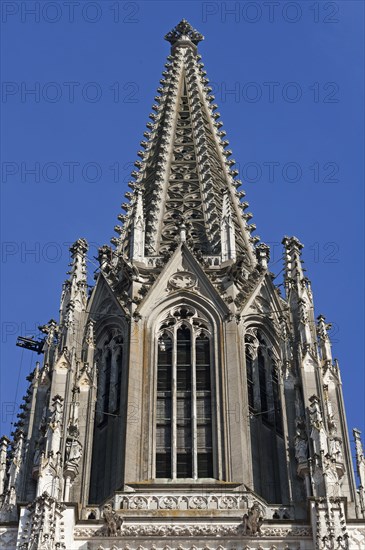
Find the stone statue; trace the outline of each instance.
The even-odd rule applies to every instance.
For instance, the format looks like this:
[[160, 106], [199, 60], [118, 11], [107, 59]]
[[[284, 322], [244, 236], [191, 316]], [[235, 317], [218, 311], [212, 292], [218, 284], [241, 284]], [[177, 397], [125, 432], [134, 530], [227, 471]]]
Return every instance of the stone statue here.
[[40, 448], [38, 444], [34, 452], [33, 464], [35, 468], [36, 467], [39, 466], [40, 460]]
[[310, 416], [311, 432], [310, 436], [312, 440], [313, 444], [314, 453], [319, 456], [323, 453], [323, 455], [326, 455], [328, 451], [327, 436], [326, 431], [324, 427], [322, 415], [320, 408], [318, 396], [313, 395], [310, 399], [311, 404], [309, 410]]
[[71, 440], [66, 441], [66, 461], [75, 465], [79, 465], [78, 464], [82, 455], [82, 447], [80, 443], [75, 439]]
[[263, 517], [261, 508], [258, 502], [255, 502], [252, 506], [248, 513], [244, 514], [242, 522], [243, 524], [243, 535], [253, 535], [260, 534], [261, 526], [263, 522], [264, 518]]
[[104, 505], [104, 520], [105, 524], [104, 528], [105, 536], [116, 536], [121, 534], [121, 529], [123, 522], [123, 518], [116, 513], [112, 508], [111, 504]]
[[342, 448], [341, 443], [341, 439], [337, 437], [336, 437], [330, 440], [330, 452], [333, 457], [336, 461], [340, 463], [343, 462]]
[[326, 478], [329, 496], [334, 497], [339, 497], [341, 494], [340, 484], [338, 475], [336, 467], [336, 464], [327, 459], [325, 467]]
[[299, 464], [307, 461], [308, 457], [308, 440], [304, 439], [301, 433], [297, 431], [297, 434], [295, 438], [295, 456]]

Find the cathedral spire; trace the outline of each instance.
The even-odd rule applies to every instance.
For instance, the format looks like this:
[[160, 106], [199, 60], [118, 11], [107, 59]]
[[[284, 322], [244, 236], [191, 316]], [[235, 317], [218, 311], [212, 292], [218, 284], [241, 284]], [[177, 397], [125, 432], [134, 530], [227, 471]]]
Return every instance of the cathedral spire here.
[[[186, 241], [191, 250], [222, 259], [229, 256], [233, 260], [240, 257], [250, 270], [257, 265], [255, 247], [258, 237], [251, 237], [256, 225], [247, 225], [252, 214], [242, 214], [248, 204], [240, 202], [245, 193], [236, 191], [241, 184], [236, 178], [238, 171], [233, 168], [234, 164], [222, 126], [206, 75], [195, 46], [204, 38], [184, 19], [164, 37], [171, 43], [172, 47], [155, 101], [145, 137], [141, 144], [144, 150], [137, 152], [141, 159], [135, 162], [136, 170], [132, 172], [134, 180], [128, 184], [133, 190], [125, 195], [130, 201], [121, 205], [126, 212], [117, 217], [124, 225], [114, 227], [120, 236], [112, 240], [118, 252], [133, 260], [141, 261], [152, 256], [163, 256], [175, 248], [180, 239], [181, 225], [185, 225]], [[230, 253], [225, 252], [229, 240]], [[136, 252], [136, 244], [144, 249]], [[229, 230], [226, 222], [229, 211]], [[138, 218], [140, 227], [135, 226]], [[226, 226], [222, 228], [223, 218]]]

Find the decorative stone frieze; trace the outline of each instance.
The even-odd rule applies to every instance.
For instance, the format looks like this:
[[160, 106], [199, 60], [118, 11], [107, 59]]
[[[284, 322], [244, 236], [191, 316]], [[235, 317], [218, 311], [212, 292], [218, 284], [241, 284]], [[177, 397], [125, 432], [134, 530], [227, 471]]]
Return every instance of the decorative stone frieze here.
[[[229, 523], [218, 523], [214, 524], [210, 523], [184, 523], [180, 521], [168, 524], [147, 523], [131, 524], [124, 521], [120, 531], [120, 536], [124, 538], [133, 537], [210, 537], [233, 537], [241, 539], [244, 537], [251, 538], [252, 535], [271, 538], [305, 538], [313, 536], [310, 528], [306, 527], [278, 527], [274, 526], [260, 529], [260, 533], [257, 531], [250, 533], [246, 529], [241, 522], [237, 524]], [[90, 539], [100, 537], [119, 536], [107, 534], [105, 527], [76, 527], [74, 530], [75, 539]]]

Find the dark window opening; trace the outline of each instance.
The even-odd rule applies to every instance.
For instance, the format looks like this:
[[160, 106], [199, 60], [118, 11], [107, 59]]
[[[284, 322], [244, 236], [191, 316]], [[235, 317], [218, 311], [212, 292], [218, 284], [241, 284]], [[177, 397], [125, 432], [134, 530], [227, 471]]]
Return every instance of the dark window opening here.
[[279, 385], [278, 376], [275, 364], [272, 364], [272, 380], [273, 398], [274, 410], [275, 426], [276, 430], [279, 434], [283, 434], [283, 426], [282, 411], [280, 395], [280, 390]]
[[166, 452], [167, 453], [157, 453], [156, 456], [156, 477], [159, 478], [171, 478], [171, 454]]
[[267, 421], [269, 417], [268, 416], [268, 401], [267, 397], [266, 378], [266, 372], [265, 359], [260, 349], [258, 355], [258, 363], [259, 379], [260, 393], [261, 411], [261, 415], [262, 419]]
[[248, 400], [249, 410], [254, 412], [254, 392], [253, 369], [253, 363], [252, 358], [248, 350], [246, 352], [246, 368], [247, 380]]
[[177, 477], [180, 478], [191, 478], [192, 476], [192, 457], [191, 453], [177, 453]]
[[104, 370], [104, 390], [102, 396], [102, 405], [103, 421], [107, 421], [108, 417], [107, 413], [109, 413], [110, 393], [111, 369], [111, 363], [112, 359], [110, 350], [108, 350], [105, 357]]
[[117, 373], [116, 394], [116, 412], [120, 410], [121, 397], [122, 375], [123, 359], [123, 355], [121, 351], [120, 351], [117, 357], [116, 363], [117, 369]]
[[201, 478], [209, 478], [213, 477], [213, 457], [211, 452], [207, 453], [198, 453], [198, 476]]

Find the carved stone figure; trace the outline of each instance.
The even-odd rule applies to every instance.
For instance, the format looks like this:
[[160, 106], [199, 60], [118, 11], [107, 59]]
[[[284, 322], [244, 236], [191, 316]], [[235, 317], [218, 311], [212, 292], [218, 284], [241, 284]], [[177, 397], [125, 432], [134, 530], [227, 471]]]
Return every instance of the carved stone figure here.
[[303, 434], [298, 430], [297, 429], [297, 434], [295, 438], [295, 456], [299, 464], [307, 461], [308, 457], [308, 442], [307, 440], [303, 438]]
[[328, 493], [330, 497], [336, 497], [340, 496], [340, 485], [339, 478], [336, 467], [336, 464], [330, 460], [326, 460], [325, 467], [324, 471], [326, 475], [326, 480]]
[[103, 531], [106, 536], [116, 536], [121, 534], [121, 529], [123, 522], [123, 518], [116, 513], [112, 508], [110, 504], [106, 504], [104, 508], [104, 519], [105, 525]]
[[255, 502], [252, 506], [248, 513], [244, 514], [242, 522], [243, 524], [243, 535], [256, 535], [260, 534], [261, 526], [264, 520], [261, 508], [258, 502]]
[[330, 453], [332, 456], [336, 461], [337, 462], [342, 463], [343, 461], [341, 439], [337, 437], [334, 437], [334, 438], [330, 440]]
[[320, 456], [322, 452], [325, 456], [328, 451], [327, 434], [324, 427], [322, 415], [319, 404], [319, 400], [317, 396], [313, 395], [310, 399], [311, 403], [309, 413], [310, 411], [310, 421], [312, 429], [310, 435], [313, 443], [314, 453], [319, 456]]
[[295, 386], [295, 400], [294, 404], [295, 406], [296, 420], [297, 424], [301, 424], [303, 421], [304, 412], [303, 407], [303, 401], [299, 386]]
[[82, 455], [82, 447], [78, 440], [72, 439], [74, 440], [68, 440], [66, 443], [66, 461], [74, 465], [78, 465], [81, 457]]

